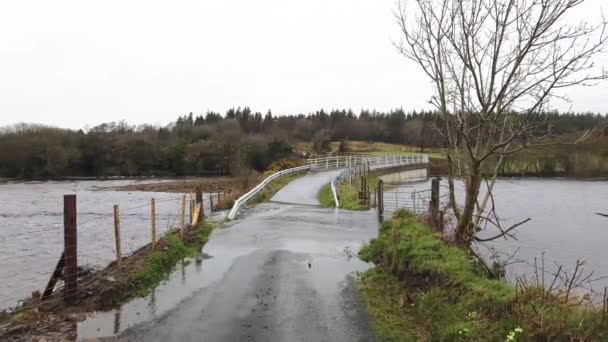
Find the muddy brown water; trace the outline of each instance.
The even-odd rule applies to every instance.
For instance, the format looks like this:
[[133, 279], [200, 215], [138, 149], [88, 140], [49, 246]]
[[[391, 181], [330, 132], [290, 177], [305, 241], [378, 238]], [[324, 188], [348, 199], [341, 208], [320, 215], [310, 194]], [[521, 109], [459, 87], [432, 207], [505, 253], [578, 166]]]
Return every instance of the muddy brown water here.
[[[608, 218], [602, 217], [595, 213], [608, 213], [608, 181], [524, 178], [516, 179], [501, 179], [497, 182], [494, 199], [498, 214], [504, 228], [531, 217], [531, 221], [517, 229], [516, 240], [499, 239], [487, 245], [497, 250], [501, 259], [515, 255], [507, 269], [508, 278], [512, 280], [517, 276], [523, 276], [530, 280], [535, 280], [534, 258], [540, 266], [544, 255], [546, 284], [552, 280], [552, 274], [557, 272], [557, 264], [572, 272], [578, 260], [586, 261], [585, 270], [593, 273], [593, 278], [608, 277]], [[395, 196], [394, 192], [401, 192], [398, 196], [400, 206], [411, 205], [411, 191], [430, 189], [430, 181], [406, 184], [394, 184], [392, 189], [386, 191], [386, 207], [394, 208]], [[599, 292], [603, 291], [603, 287], [608, 285], [608, 278], [603, 278], [584, 287]], [[499, 233], [495, 228], [482, 233], [482, 237], [490, 237]], [[488, 258], [491, 254], [486, 247], [478, 245], [479, 251]], [[458, 194], [463, 194], [463, 184], [457, 183]], [[448, 190], [442, 187], [440, 191], [444, 193]]]
[[153, 196], [156, 200], [157, 230], [159, 236], [181, 220], [178, 216], [181, 210], [181, 194], [114, 191], [107, 191], [102, 188], [142, 183], [131, 180], [114, 181], [32, 182], [13, 182], [0, 185], [0, 302], [0, 309], [12, 307], [33, 291], [43, 289], [63, 249], [63, 194], [77, 194], [78, 248], [79, 266], [88, 266], [94, 268], [102, 268], [114, 259], [115, 255], [113, 216], [113, 205], [118, 203], [121, 213], [122, 253], [127, 255], [150, 241], [150, 200]]

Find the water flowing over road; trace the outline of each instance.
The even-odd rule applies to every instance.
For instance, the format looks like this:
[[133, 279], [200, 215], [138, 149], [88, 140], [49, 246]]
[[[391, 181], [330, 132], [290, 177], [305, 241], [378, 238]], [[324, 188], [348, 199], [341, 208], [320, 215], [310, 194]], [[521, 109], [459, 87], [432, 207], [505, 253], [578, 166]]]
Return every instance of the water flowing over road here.
[[[370, 267], [357, 258], [357, 253], [362, 244], [376, 236], [379, 223], [374, 212], [356, 212], [319, 208], [316, 196], [321, 187], [329, 182], [336, 171], [309, 174], [292, 182], [274, 196], [271, 202], [258, 205], [229, 227], [215, 231], [203, 251], [209, 256], [186, 285], [180, 285], [179, 277], [173, 277], [155, 292], [156, 302], [163, 293], [179, 299], [147, 314], [125, 305], [118, 319], [119, 329], [114, 321], [114, 333], [118, 333], [119, 340], [130, 341], [370, 341], [374, 340], [365, 312], [358, 303], [353, 285], [352, 273]], [[79, 326], [79, 338], [108, 336], [99, 327], [104, 318], [102, 314], [97, 321], [94, 317]], [[129, 312], [137, 311], [137, 318], [129, 317]], [[143, 307], [135, 301], [133, 307]]]

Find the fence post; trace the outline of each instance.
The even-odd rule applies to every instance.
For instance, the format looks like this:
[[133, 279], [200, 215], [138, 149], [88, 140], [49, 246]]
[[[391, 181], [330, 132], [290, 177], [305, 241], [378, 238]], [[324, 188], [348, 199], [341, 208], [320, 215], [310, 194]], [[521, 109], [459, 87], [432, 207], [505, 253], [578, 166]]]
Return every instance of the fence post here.
[[436, 178], [432, 179], [431, 192], [430, 215], [434, 228], [440, 230], [439, 213], [439, 200], [440, 182], [440, 178]]
[[155, 202], [155, 198], [151, 198], [151, 203], [150, 201], [151, 207], [151, 240], [153, 248], [156, 247], [156, 217]]
[[180, 230], [180, 233], [183, 237], [183, 232], [185, 224], [185, 216], [186, 200], [186, 196], [185, 193], [182, 197], [181, 210]]
[[377, 185], [377, 201], [378, 213], [383, 215], [384, 211], [384, 199], [383, 184], [383, 180], [379, 179]]
[[210, 206], [210, 212], [212, 213], [214, 212], [213, 205], [213, 201], [212, 194], [209, 194]]
[[200, 187], [197, 187], [196, 190], [196, 203], [194, 204], [198, 204], [203, 202], [203, 195]]
[[67, 302], [74, 303], [78, 296], [77, 267], [77, 218], [76, 195], [64, 195], [64, 247], [65, 257], [64, 280], [65, 284], [64, 293], [64, 297]]
[[115, 238], [116, 260], [117, 266], [120, 267], [121, 265], [122, 254], [121, 253], [121, 243], [120, 224], [119, 207], [118, 205], [114, 205], [113, 210], [114, 208], [114, 222]]

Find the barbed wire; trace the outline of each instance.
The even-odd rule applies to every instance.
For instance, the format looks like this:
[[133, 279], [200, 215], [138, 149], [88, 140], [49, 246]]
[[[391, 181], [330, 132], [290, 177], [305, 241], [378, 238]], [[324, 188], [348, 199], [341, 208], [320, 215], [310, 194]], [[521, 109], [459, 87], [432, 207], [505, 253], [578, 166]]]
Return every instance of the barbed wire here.
[[[111, 237], [103, 237], [107, 242], [96, 246], [98, 250], [106, 250], [107, 252], [82, 253], [82, 247], [78, 252], [79, 268], [75, 275], [79, 278], [79, 288], [85, 289], [96, 279], [84, 280], [93, 272], [103, 271], [109, 265], [116, 261], [113, 228], [114, 214], [110, 206], [107, 212], [93, 212], [87, 211], [79, 212], [79, 216], [89, 217], [77, 223], [79, 232], [95, 231], [103, 233], [106, 229], [94, 226], [95, 222], [108, 222], [107, 233], [112, 232]], [[149, 223], [150, 218], [144, 210], [137, 211], [146, 207], [150, 208], [151, 204], [147, 200], [145, 204], [137, 205], [124, 208], [120, 208], [121, 226], [121, 233], [126, 232], [123, 242], [126, 253], [122, 253], [121, 257], [127, 257], [138, 251], [142, 247], [150, 243], [150, 238], [143, 232], [150, 232], [151, 227]], [[154, 197], [157, 209], [156, 220], [164, 223], [157, 226], [157, 233], [161, 236], [171, 230], [180, 215], [183, 195], [162, 198]], [[20, 222], [17, 229], [10, 229], [11, 233], [17, 231], [22, 240], [35, 238], [40, 239], [47, 239], [61, 231], [64, 223], [22, 225]], [[31, 259], [38, 258], [42, 255], [55, 255], [59, 259], [60, 251], [64, 249], [63, 236], [57, 237], [55, 247], [43, 252], [38, 251], [25, 254], [16, 252], [12, 255], [2, 258], [2, 262], [12, 263], [17, 259]], [[35, 270], [31, 276], [22, 278], [19, 282], [25, 282], [45, 284], [52, 275], [57, 261], [52, 257], [52, 261], [48, 262], [48, 271]], [[2, 277], [15, 278], [23, 273], [12, 271], [7, 273]], [[47, 216], [62, 217], [61, 213], [49, 212]], [[212, 197], [217, 199], [217, 194], [213, 193]], [[18, 299], [18, 304], [24, 301]], [[83, 237], [79, 235], [79, 241]], [[60, 298], [56, 300], [64, 300]]]

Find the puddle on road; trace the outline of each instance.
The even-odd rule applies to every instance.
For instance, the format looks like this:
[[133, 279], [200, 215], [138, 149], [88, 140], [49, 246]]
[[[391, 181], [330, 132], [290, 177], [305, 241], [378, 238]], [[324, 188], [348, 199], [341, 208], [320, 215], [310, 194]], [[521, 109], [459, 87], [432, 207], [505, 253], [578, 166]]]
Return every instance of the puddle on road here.
[[168, 279], [152, 290], [147, 296], [133, 299], [124, 304], [120, 308], [105, 312], [97, 312], [92, 314], [84, 321], [78, 324], [78, 340], [83, 340], [114, 336], [138, 324], [150, 321], [163, 315], [200, 290], [220, 280], [225, 272], [233, 261], [235, 251], [226, 250], [218, 252], [211, 258], [204, 256], [202, 262], [197, 263], [195, 259], [186, 259], [177, 266]]

